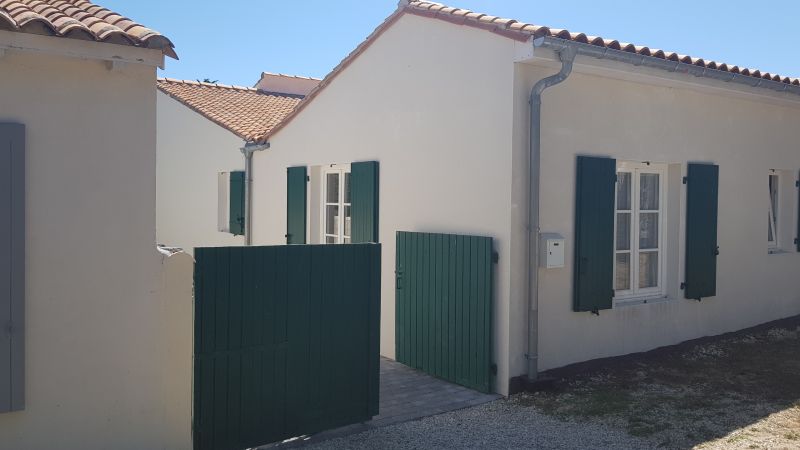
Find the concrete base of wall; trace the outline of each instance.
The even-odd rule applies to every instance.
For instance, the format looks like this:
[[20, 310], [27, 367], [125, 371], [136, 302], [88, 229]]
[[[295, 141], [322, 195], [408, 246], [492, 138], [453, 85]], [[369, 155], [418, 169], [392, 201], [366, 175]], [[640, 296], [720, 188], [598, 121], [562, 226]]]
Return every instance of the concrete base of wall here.
[[589, 372], [624, 364], [632, 360], [651, 361], [662, 359], [667, 355], [684, 353], [694, 346], [707, 344], [734, 337], [760, 332], [774, 327], [793, 328], [800, 327], [800, 315], [768, 322], [752, 327], [719, 335], [703, 337], [686, 341], [673, 345], [661, 347], [645, 352], [641, 352], [612, 357], [595, 359], [548, 370], [540, 373], [536, 381], [528, 381], [525, 375], [510, 378], [509, 383], [509, 391], [510, 395], [522, 392], [533, 392], [547, 390], [554, 387], [557, 380], [570, 377]]

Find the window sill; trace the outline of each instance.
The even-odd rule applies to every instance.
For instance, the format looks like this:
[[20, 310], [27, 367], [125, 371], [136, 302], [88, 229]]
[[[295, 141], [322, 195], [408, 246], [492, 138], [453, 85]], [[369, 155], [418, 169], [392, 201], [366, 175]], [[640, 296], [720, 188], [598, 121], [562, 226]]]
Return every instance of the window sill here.
[[648, 304], [661, 303], [673, 300], [669, 296], [663, 295], [659, 295], [657, 296], [637, 297], [631, 298], [619, 299], [614, 301], [614, 307], [623, 307], [639, 305]]

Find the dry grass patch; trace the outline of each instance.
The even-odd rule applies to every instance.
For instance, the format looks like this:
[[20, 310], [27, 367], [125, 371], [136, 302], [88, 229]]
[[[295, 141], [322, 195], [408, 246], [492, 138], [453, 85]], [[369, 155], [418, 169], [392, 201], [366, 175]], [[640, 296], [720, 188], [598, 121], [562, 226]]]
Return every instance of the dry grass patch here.
[[601, 422], [626, 429], [630, 434], [652, 440], [654, 446], [670, 448], [800, 448], [800, 327], [795, 322], [789, 327], [778, 327], [660, 350], [634, 357], [613, 361], [588, 373], [566, 376], [558, 381], [554, 391], [515, 395], [511, 401], [523, 406], [533, 407], [555, 416]]

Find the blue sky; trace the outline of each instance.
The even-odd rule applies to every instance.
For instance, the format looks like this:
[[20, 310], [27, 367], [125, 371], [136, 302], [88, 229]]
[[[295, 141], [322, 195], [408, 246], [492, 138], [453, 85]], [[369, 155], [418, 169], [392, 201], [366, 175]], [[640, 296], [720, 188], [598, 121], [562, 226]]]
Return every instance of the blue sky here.
[[[167, 68], [159, 75], [183, 79], [213, 79], [225, 84], [254, 85], [262, 71], [322, 77], [355, 47], [397, 7], [397, 0], [227, 0], [221, 3], [202, 0], [95, 0], [100, 4], [166, 34], [175, 44], [181, 61], [167, 60]], [[608, 1], [536, 2], [529, 0], [451, 0], [447, 5], [557, 28], [562, 28], [758, 69], [789, 76], [800, 76], [800, 34], [797, 30], [800, 17], [800, 2], [783, 2], [758, 6], [750, 2], [704, 0], [642, 1]]]

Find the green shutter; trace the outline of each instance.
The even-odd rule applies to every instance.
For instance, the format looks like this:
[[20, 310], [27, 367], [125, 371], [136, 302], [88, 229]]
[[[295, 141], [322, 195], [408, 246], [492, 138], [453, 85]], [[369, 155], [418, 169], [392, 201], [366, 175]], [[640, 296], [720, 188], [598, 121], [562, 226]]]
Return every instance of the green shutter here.
[[287, 244], [306, 244], [306, 223], [307, 201], [307, 170], [305, 166], [299, 167], [289, 167], [287, 173], [287, 231], [286, 236]]
[[379, 165], [378, 161], [369, 161], [365, 162], [356, 162], [351, 164], [351, 237], [352, 243], [378, 242]]
[[717, 240], [718, 184], [719, 169], [717, 165], [707, 164], [695, 164], [689, 163], [686, 181], [687, 189], [686, 248], [685, 279], [683, 287], [686, 299], [699, 299], [716, 295], [716, 263], [718, 251]]
[[575, 231], [575, 247], [573, 301], [573, 311], [588, 311], [595, 312], [612, 307], [613, 290], [614, 224], [616, 160], [609, 158], [579, 156], [577, 162]]
[[240, 171], [230, 171], [229, 181], [230, 185], [229, 190], [229, 232], [235, 235], [244, 235], [245, 211], [245, 177], [244, 172]]

